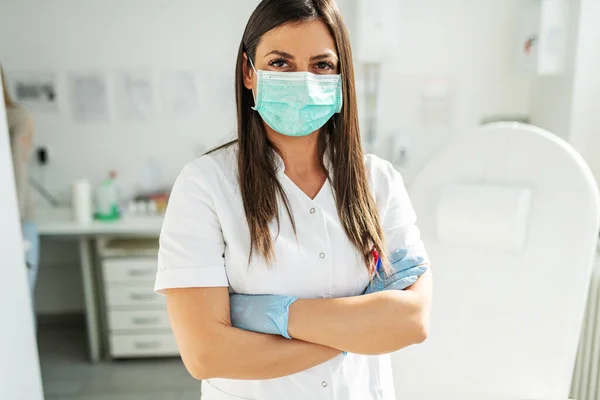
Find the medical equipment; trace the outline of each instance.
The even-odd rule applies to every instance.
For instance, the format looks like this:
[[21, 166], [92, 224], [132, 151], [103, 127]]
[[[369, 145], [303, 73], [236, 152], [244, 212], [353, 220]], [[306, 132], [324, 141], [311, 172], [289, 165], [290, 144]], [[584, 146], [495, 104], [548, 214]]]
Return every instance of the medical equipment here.
[[429, 338], [424, 344], [406, 349], [393, 356], [395, 383], [400, 397], [414, 400], [445, 398], [478, 399], [567, 399], [583, 317], [599, 228], [599, 207], [598, 190], [593, 175], [579, 154], [568, 144], [556, 136], [537, 128], [517, 123], [499, 123], [480, 128], [471, 134], [459, 138], [432, 158], [411, 184], [411, 196], [429, 254], [435, 262], [435, 282]]

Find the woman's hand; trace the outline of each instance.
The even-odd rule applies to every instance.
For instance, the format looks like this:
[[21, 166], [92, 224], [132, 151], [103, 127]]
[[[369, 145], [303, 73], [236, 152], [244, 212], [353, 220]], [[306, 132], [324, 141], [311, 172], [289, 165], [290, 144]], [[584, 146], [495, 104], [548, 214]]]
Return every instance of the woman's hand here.
[[420, 276], [424, 274], [429, 268], [427, 264], [423, 264], [424, 258], [420, 256], [410, 256], [407, 249], [399, 249], [392, 253], [389, 260], [392, 269], [387, 273], [384, 271], [380, 271], [381, 260], [378, 260], [376, 273], [373, 279], [363, 294], [376, 293], [385, 290], [403, 290], [415, 284]]
[[231, 318], [232, 325], [243, 330], [276, 335], [280, 335], [286, 338], [291, 339], [288, 332], [289, 306], [298, 299], [296, 297], [273, 295], [248, 295], [234, 294], [230, 296]]
[[432, 275], [430, 269], [420, 277], [415, 284], [405, 290], [385, 290], [367, 295], [344, 298], [320, 299], [300, 299], [290, 306], [288, 329], [289, 335], [295, 339], [331, 347], [351, 353], [373, 355], [393, 352], [424, 341], [428, 334], [432, 280]]

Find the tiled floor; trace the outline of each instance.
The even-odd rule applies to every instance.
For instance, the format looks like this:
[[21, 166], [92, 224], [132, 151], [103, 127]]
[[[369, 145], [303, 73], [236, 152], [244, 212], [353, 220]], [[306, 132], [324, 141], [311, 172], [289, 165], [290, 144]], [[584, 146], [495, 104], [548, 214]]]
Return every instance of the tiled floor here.
[[83, 327], [71, 327], [69, 328], [48, 328], [40, 329], [38, 340], [44, 389], [46, 400], [200, 400], [200, 383], [189, 376], [180, 359], [130, 360], [104, 362], [94, 366], [87, 361], [85, 349], [85, 339]]

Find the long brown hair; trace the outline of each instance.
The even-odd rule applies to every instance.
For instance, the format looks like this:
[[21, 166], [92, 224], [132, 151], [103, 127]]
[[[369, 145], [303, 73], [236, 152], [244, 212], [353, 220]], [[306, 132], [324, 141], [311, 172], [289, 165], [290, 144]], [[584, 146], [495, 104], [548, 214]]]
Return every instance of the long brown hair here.
[[[368, 269], [372, 264], [371, 248], [375, 248], [381, 256], [385, 256], [384, 238], [375, 202], [370, 193], [364, 163], [360, 137], [352, 56], [348, 33], [339, 10], [333, 0], [262, 0], [248, 21], [238, 52], [236, 68], [236, 90], [238, 133], [238, 167], [242, 198], [251, 238], [250, 257], [255, 250], [271, 264], [274, 259], [273, 243], [268, 224], [275, 218], [279, 227], [278, 198], [283, 201], [295, 231], [295, 224], [287, 197], [276, 175], [276, 162], [273, 146], [268, 139], [261, 116], [250, 108], [254, 105], [253, 93], [244, 86], [243, 73], [244, 53], [250, 59], [255, 59], [256, 49], [263, 35], [273, 29], [285, 24], [319, 19], [327, 25], [336, 44], [343, 83], [343, 107], [340, 114], [335, 114], [320, 131], [318, 147], [321, 163], [332, 185], [340, 220], [350, 240], [363, 256]], [[332, 171], [328, 171], [322, 160], [326, 150], [332, 163]]]

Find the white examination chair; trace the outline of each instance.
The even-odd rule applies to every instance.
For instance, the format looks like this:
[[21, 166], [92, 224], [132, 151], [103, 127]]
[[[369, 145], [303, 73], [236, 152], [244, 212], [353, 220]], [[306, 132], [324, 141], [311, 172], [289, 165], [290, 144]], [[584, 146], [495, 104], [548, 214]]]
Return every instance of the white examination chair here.
[[464, 400], [523, 399], [566, 400], [568, 396], [599, 230], [599, 196], [594, 177], [581, 157], [566, 142], [540, 129], [523, 124], [499, 123], [480, 128], [434, 156], [417, 176], [410, 188], [410, 194], [433, 266], [434, 280], [434, 299], [429, 339], [424, 344], [403, 350], [393, 355], [393, 361], [397, 398], [409, 400], [451, 399]]

